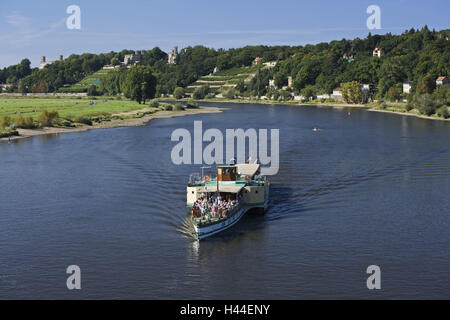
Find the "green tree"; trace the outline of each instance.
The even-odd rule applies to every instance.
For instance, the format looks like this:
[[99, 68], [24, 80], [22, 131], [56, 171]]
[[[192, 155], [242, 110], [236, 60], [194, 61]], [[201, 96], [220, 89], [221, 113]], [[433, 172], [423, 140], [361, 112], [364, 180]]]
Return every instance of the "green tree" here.
[[436, 112], [436, 106], [435, 102], [430, 94], [423, 94], [421, 95], [419, 94], [415, 96], [413, 103], [414, 107], [418, 109], [420, 113], [429, 116]]
[[183, 88], [181, 87], [176, 87], [173, 93], [173, 95], [176, 99], [180, 99], [184, 98], [185, 93]]
[[446, 119], [449, 118], [450, 114], [449, 115], [448, 107], [446, 106], [442, 106], [436, 110], [436, 114], [440, 117], [442, 117]]
[[423, 77], [417, 87], [417, 92], [418, 90], [419, 94], [432, 94], [435, 89], [436, 85], [434, 77], [430, 74], [428, 74], [424, 77]]
[[120, 62], [118, 58], [117, 57], [113, 57], [115, 58], [112, 58], [110, 64], [111, 62], [111, 65], [115, 66], [120, 64]]
[[225, 96], [228, 99], [234, 99], [235, 97], [235, 90], [234, 88], [230, 88], [230, 89], [226, 91]]
[[133, 100], [137, 101], [139, 104], [144, 103], [149, 99], [153, 99], [155, 97], [156, 87], [156, 79], [152, 72], [151, 68], [146, 66], [135, 66], [130, 68], [127, 75], [124, 86], [124, 92], [126, 97]]
[[313, 86], [309, 85], [307, 86], [301, 90], [301, 94], [303, 95], [305, 99], [310, 100], [315, 97], [315, 88]]
[[210, 90], [209, 86], [205, 85], [198, 87], [194, 90], [193, 97], [195, 99], [203, 99], [207, 96], [210, 91]]
[[25, 124], [25, 119], [21, 116], [23, 115], [19, 114], [14, 118], [14, 123], [17, 128], [24, 128]]
[[450, 84], [446, 84], [446, 85], [441, 86], [436, 89], [433, 94], [433, 99], [439, 104], [450, 106]]
[[361, 85], [359, 82], [355, 81], [350, 81], [352, 82], [347, 82], [341, 83], [343, 99], [348, 103], [352, 103], [356, 104], [362, 102], [362, 94]]
[[401, 94], [402, 94], [401, 90], [397, 87], [393, 86], [395, 87], [391, 87], [386, 94], [386, 99], [393, 102], [398, 101], [401, 99]]
[[45, 126], [49, 127], [53, 126], [55, 122], [59, 117], [58, 112], [54, 111], [50, 111], [44, 110], [43, 111], [40, 115], [39, 114], [38, 121], [41, 125], [41, 126], [45, 127]]

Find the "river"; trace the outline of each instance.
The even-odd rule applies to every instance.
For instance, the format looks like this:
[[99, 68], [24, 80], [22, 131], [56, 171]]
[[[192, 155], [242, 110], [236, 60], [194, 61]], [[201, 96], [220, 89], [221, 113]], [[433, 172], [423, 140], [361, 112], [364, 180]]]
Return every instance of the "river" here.
[[[147, 126], [108, 129], [41, 137], [0, 144], [0, 299], [326, 299], [335, 298], [377, 299], [450, 298], [450, 123], [360, 110], [244, 104], [219, 104], [230, 109], [221, 113], [152, 120]], [[271, 177], [271, 198], [269, 210], [265, 216], [246, 216], [230, 230], [199, 243], [180, 232], [186, 218], [185, 189], [190, 172], [198, 171], [199, 165], [172, 165], [170, 154], [175, 143], [170, 140], [171, 133], [178, 128], [193, 129], [193, 120], [202, 120], [204, 128], [280, 129], [280, 165], [278, 174]], [[81, 290], [68, 290], [66, 269], [70, 264], [81, 267]], [[366, 285], [368, 265], [378, 265], [381, 270], [381, 290], [368, 290]]]

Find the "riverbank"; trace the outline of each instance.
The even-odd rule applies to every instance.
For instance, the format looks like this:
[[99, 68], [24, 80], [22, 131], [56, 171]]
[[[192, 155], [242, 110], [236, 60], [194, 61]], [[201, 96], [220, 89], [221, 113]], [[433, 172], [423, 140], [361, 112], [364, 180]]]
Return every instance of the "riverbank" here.
[[199, 100], [192, 99], [188, 98], [184, 99], [166, 98], [160, 98], [159, 101], [164, 102], [179, 102], [194, 101], [199, 103], [203, 102], [214, 103], [231, 103], [254, 104], [281, 105], [302, 106], [328, 107], [339, 108], [359, 108], [366, 109], [371, 107], [366, 105], [360, 104], [348, 104], [344, 102], [340, 103], [317, 103], [313, 102], [309, 103], [304, 103], [297, 101], [275, 101], [271, 100], [245, 99], [233, 99], [211, 98], [207, 98]]
[[254, 104], [281, 105], [287, 105], [299, 107], [305, 107], [309, 106], [316, 107], [329, 107], [337, 109], [346, 109], [348, 108], [363, 109], [368, 111], [388, 113], [400, 115], [412, 116], [423, 119], [432, 120], [446, 121], [450, 121], [450, 117], [446, 119], [441, 117], [435, 116], [428, 116], [420, 114], [417, 109], [413, 109], [409, 111], [398, 111], [398, 108], [392, 108], [380, 109], [380, 107], [368, 104], [358, 104], [336, 103], [322, 103], [318, 102], [304, 103], [296, 101], [282, 101], [260, 100], [233, 99], [207, 98], [200, 100], [187, 99], [183, 99], [177, 100], [173, 98], [164, 98], [159, 101], [165, 101], [169, 102], [178, 101], [190, 101], [214, 103], [231, 103]]
[[146, 112], [148, 108], [129, 112], [125, 112], [112, 115], [118, 117], [122, 117], [125, 119], [115, 119], [91, 125], [80, 125], [76, 127], [47, 127], [35, 129], [17, 129], [19, 135], [10, 137], [0, 138], [0, 141], [5, 141], [29, 138], [36, 136], [55, 134], [71, 133], [76, 132], [82, 132], [95, 129], [103, 129], [121, 127], [126, 127], [141, 126], [145, 125], [153, 119], [185, 116], [198, 114], [211, 113], [219, 113], [223, 111], [223, 108], [211, 107], [199, 107], [201, 108], [187, 109], [179, 111], [160, 111], [139, 117], [133, 117]]
[[407, 112], [403, 112], [388, 110], [379, 109], [375, 108], [371, 108], [367, 111], [376, 112], [387, 113], [401, 115], [407, 116], [411, 116], [424, 119], [433, 120], [450, 121], [450, 118], [444, 119], [446, 118], [437, 117], [433, 116], [429, 116], [413, 113]]

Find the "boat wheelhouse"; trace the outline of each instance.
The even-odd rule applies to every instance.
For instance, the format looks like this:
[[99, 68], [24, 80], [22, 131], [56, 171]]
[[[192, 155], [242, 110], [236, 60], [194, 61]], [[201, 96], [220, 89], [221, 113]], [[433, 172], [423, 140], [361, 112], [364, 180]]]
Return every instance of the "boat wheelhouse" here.
[[269, 183], [266, 178], [260, 174], [260, 164], [236, 164], [234, 165], [227, 165], [217, 166], [215, 178], [208, 175], [191, 175], [189, 183], [187, 187], [187, 204], [189, 213], [192, 215], [192, 220], [194, 227], [194, 234], [198, 239], [202, 239], [206, 238], [231, 227], [239, 221], [246, 212], [255, 210], [263, 212], [267, 209], [269, 196]]

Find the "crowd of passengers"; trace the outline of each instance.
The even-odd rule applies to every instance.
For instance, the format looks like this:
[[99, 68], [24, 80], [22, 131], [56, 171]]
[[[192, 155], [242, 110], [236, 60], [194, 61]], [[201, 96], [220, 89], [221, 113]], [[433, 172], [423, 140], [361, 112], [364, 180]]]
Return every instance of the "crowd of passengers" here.
[[193, 217], [201, 217], [209, 215], [213, 218], [226, 218], [229, 212], [233, 212], [231, 211], [238, 206], [240, 200], [233, 200], [230, 198], [224, 199], [220, 196], [214, 196], [208, 197], [203, 195], [193, 204], [192, 211]]

